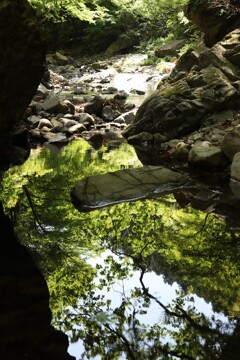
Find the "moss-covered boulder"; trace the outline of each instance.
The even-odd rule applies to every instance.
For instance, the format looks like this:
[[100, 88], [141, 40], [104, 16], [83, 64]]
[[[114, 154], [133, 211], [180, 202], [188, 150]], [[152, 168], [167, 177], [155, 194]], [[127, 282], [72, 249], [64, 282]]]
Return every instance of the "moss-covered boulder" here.
[[235, 30], [222, 44], [217, 44], [210, 49], [202, 46], [195, 50], [191, 49], [180, 58], [170, 76], [162, 81], [158, 86], [158, 90], [145, 100], [139, 109], [133, 122], [122, 134], [127, 138], [143, 132], [147, 132], [152, 134], [159, 133], [170, 139], [177, 138], [190, 133], [196, 130], [207, 123], [209, 118], [215, 113], [215, 121], [218, 121], [217, 114], [232, 108], [236, 109], [240, 107], [240, 90], [239, 86], [240, 74], [240, 66], [230, 61], [235, 55], [239, 53], [239, 43], [231, 46], [231, 58], [229, 54], [228, 46], [237, 35], [240, 39], [240, 32]]

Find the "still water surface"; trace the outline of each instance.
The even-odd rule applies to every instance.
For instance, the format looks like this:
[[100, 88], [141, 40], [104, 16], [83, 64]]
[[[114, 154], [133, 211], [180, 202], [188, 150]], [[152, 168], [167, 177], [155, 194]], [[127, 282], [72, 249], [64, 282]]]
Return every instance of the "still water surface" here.
[[76, 141], [55, 154], [46, 149], [35, 153], [20, 167], [10, 169], [3, 182], [3, 195], [5, 207], [16, 208], [17, 230], [22, 241], [30, 250], [45, 276], [50, 290], [54, 325], [69, 334], [71, 344], [68, 352], [80, 359], [236, 359], [240, 340], [239, 322], [240, 306], [239, 289], [240, 271], [239, 267], [240, 249], [239, 234], [215, 218], [186, 206], [183, 210], [171, 194], [165, 197], [120, 204], [87, 213], [79, 213], [71, 203], [70, 192], [76, 181], [87, 176], [125, 168], [141, 166], [132, 147], [126, 144], [111, 150], [105, 147], [95, 152], [85, 141]]

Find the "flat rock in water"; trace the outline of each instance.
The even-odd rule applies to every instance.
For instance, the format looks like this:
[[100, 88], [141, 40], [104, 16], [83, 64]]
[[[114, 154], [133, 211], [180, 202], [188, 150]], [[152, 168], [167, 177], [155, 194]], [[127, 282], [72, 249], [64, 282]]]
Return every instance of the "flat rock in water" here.
[[130, 169], [126, 169], [99, 175], [91, 176], [79, 181], [71, 192], [72, 201], [77, 209], [82, 212], [86, 212], [118, 203], [147, 198], [161, 194], [170, 193], [189, 185], [189, 179], [186, 177], [178, 173], [161, 166], [144, 166], [140, 168]]

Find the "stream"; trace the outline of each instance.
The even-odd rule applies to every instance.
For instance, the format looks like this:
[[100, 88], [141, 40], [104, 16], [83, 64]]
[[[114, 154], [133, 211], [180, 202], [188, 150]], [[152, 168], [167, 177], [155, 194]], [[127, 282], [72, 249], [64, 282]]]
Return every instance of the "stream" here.
[[[69, 335], [69, 353], [78, 359], [134, 359], [138, 360], [155, 359], [190, 359], [194, 360], [237, 359], [240, 340], [240, 293], [239, 289], [240, 271], [240, 238], [238, 228], [225, 223], [223, 217], [212, 214], [196, 203], [196, 188], [178, 189], [177, 193], [170, 191], [154, 198], [132, 199], [88, 212], [79, 212], [72, 204], [70, 193], [77, 182], [96, 175], [134, 169], [143, 167], [133, 147], [124, 142], [112, 148], [106, 144], [96, 151], [85, 139], [76, 139], [66, 146], [52, 152], [48, 147], [33, 149], [30, 157], [23, 165], [11, 168], [5, 175], [2, 186], [2, 196], [4, 207], [14, 213], [16, 229], [21, 242], [28, 248], [46, 279], [50, 293], [50, 304], [53, 315], [53, 325]], [[155, 82], [147, 81], [149, 73], [116, 73], [108, 85], [128, 92], [133, 88], [145, 91], [145, 95], [132, 94], [128, 100], [139, 106], [143, 99], [154, 90]], [[186, 200], [191, 192], [195, 197], [192, 205]], [[216, 194], [215, 187], [211, 195]]]

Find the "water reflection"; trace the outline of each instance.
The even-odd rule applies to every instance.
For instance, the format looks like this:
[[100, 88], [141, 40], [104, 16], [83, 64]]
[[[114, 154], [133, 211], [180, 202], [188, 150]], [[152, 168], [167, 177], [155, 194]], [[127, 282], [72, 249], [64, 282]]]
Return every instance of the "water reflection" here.
[[[6, 211], [10, 214], [21, 240], [30, 250], [46, 278], [51, 295], [51, 305], [55, 326], [71, 334], [71, 341], [83, 341], [85, 355], [79, 353], [79, 357], [94, 359], [96, 355], [103, 359], [238, 359], [240, 334], [239, 329], [239, 275], [240, 235], [215, 218], [188, 207], [182, 209], [173, 197], [126, 203], [83, 214], [76, 211], [70, 200], [70, 190], [78, 179], [93, 174], [117, 170], [126, 165], [130, 167], [140, 165], [132, 148], [125, 144], [120, 149], [93, 151], [84, 141], [71, 144], [59, 154], [53, 154], [47, 149], [35, 157], [31, 157], [23, 166], [10, 169], [3, 182], [2, 197]], [[196, 305], [195, 293], [212, 306], [213, 311], [224, 314], [220, 317], [204, 307]], [[167, 284], [178, 284], [176, 297], [167, 299]], [[107, 251], [111, 251], [104, 261], [99, 262], [99, 256]], [[113, 300], [113, 290], [118, 291], [118, 301]]]

